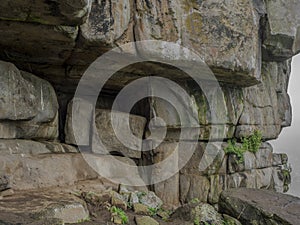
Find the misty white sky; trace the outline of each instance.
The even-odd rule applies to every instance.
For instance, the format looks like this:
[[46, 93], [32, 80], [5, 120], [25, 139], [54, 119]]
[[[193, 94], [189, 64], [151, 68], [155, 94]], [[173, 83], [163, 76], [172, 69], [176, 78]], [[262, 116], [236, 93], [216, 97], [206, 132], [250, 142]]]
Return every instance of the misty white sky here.
[[290, 96], [292, 104], [293, 114], [293, 119], [292, 126], [288, 128], [284, 128], [282, 132], [277, 140], [271, 142], [274, 148], [274, 152], [283, 152], [288, 154], [289, 158], [289, 162], [291, 163], [293, 171], [292, 174], [292, 184], [289, 193], [295, 195], [300, 196], [300, 54], [293, 58], [292, 65], [292, 73], [290, 79], [288, 92]]

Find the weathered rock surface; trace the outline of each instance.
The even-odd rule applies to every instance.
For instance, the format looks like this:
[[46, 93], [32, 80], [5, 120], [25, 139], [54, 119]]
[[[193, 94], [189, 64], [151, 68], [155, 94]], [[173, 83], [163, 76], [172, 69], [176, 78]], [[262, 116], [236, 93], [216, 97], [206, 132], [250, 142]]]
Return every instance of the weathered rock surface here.
[[[92, 104], [86, 101], [84, 101], [80, 99], [73, 99], [68, 105], [67, 112], [65, 128], [64, 133], [65, 131], [65, 141], [67, 144], [71, 144], [79, 146], [88, 146], [90, 145], [91, 133], [91, 126], [93, 119], [93, 114], [94, 110]], [[77, 117], [73, 117], [73, 113], [77, 115]]]
[[254, 130], [258, 130], [262, 131], [263, 137], [265, 139], [276, 139], [280, 133], [282, 128], [291, 124], [291, 108], [286, 87], [287, 82], [285, 81], [289, 78], [290, 70], [289, 72], [290, 61], [279, 63], [280, 64], [272, 63], [264, 63], [262, 69], [262, 83], [259, 85], [243, 89], [244, 100], [244, 108], [235, 131], [235, 137], [241, 137], [250, 135]]
[[15, 138], [38, 139], [54, 139], [58, 137], [58, 104], [56, 94], [52, 86], [46, 81], [26, 72], [19, 71], [13, 64], [0, 61], [1, 96], [0, 129], [0, 138], [6, 138], [10, 139]]
[[71, 185], [78, 181], [83, 180], [94, 179], [98, 177], [98, 174], [92, 170], [84, 160], [80, 154], [47, 154], [34, 156], [18, 154], [11, 155], [2, 155], [0, 161], [0, 175], [9, 177], [10, 187], [16, 190], [22, 190], [55, 186]]
[[[142, 117], [120, 112], [112, 112], [108, 110], [104, 110], [96, 109], [95, 116], [96, 130], [97, 128], [96, 134], [102, 142], [109, 152], [119, 152], [123, 155], [127, 157], [134, 158], [141, 158], [142, 140], [146, 123], [146, 119]], [[104, 151], [97, 144], [97, 138], [93, 137], [93, 152], [101, 153]], [[124, 128], [130, 129], [128, 131], [133, 133], [127, 133]], [[121, 135], [121, 139], [116, 135]], [[132, 135], [136, 138], [134, 140], [131, 135]], [[112, 123], [115, 123], [114, 127]]]
[[2, 7], [0, 12], [1, 20], [21, 21], [26, 22], [30, 22], [51, 25], [75, 25], [83, 23], [85, 20], [90, 6], [89, 1], [83, 0], [78, 1], [74, 2], [69, 0], [66, 0], [58, 2], [48, 2], [34, 1], [29, 4], [28, 2], [20, 1], [14, 1], [13, 3], [7, 0], [2, 2]]
[[0, 201], [0, 223], [9, 224], [18, 224], [22, 221], [22, 224], [47, 224], [46, 220], [52, 221], [50, 224], [76, 223], [80, 221], [83, 221], [89, 218], [89, 213], [84, 202], [80, 199], [72, 195], [47, 192], [29, 192], [25, 193], [21, 192], [23, 193], [18, 193], [12, 196], [6, 197]]
[[[257, 153], [244, 152], [244, 162], [239, 162], [236, 156], [231, 154], [229, 155], [225, 154], [224, 149], [228, 143], [217, 142], [211, 143], [196, 143], [195, 151], [189, 160], [183, 168], [179, 168], [178, 164], [178, 155], [182, 154], [179, 149], [179, 142], [164, 142], [153, 150], [153, 163], [155, 163], [152, 172], [149, 176], [154, 180], [161, 174], [173, 173], [174, 175], [165, 181], [153, 184], [153, 189], [158, 196], [163, 199], [165, 207], [170, 209], [177, 207], [181, 204], [187, 203], [194, 199], [197, 199], [202, 202], [208, 202], [212, 204], [218, 203], [220, 194], [223, 190], [230, 188], [246, 187], [249, 188], [266, 189], [270, 189], [282, 192], [287, 191], [290, 180], [290, 169], [287, 165], [286, 156], [276, 154], [272, 152], [272, 146], [268, 143], [263, 143]], [[158, 163], [164, 160], [169, 160], [168, 169], [161, 167]], [[194, 143], [189, 142], [189, 145], [185, 145], [186, 148]], [[171, 154], [177, 156], [169, 158]]]
[[[77, 99], [69, 103], [66, 126], [65, 125], [66, 142], [74, 145], [90, 147], [92, 152], [100, 154], [118, 153], [124, 156], [132, 158], [141, 158], [142, 140], [146, 123], [146, 119], [140, 116], [133, 115], [126, 113], [114, 111], [113, 114], [110, 110], [100, 109], [94, 110], [94, 107], [87, 101]], [[73, 113], [77, 113], [77, 117], [73, 117]], [[125, 129], [130, 129], [126, 133]], [[112, 121], [114, 121], [114, 127], [112, 122]], [[77, 136], [75, 139], [75, 133]]]
[[[300, 52], [300, 27], [299, 29], [300, 17], [298, 11], [300, 8], [300, 3], [297, 1], [292, 1], [286, 2], [282, 0], [266, 0], [267, 21], [268, 23], [265, 32], [265, 38], [263, 42], [263, 59], [271, 61], [282, 61], [291, 57], [296, 54]], [[279, 19], [279, 15], [281, 15]]]
[[140, 217], [138, 215], [135, 219], [137, 225], [159, 225], [159, 223], [154, 219], [148, 216], [144, 216]]
[[234, 189], [228, 190], [223, 192], [220, 199], [219, 206], [220, 211], [236, 218], [243, 224], [259, 224], [263, 225], [272, 223], [273, 224], [298, 224], [300, 217], [300, 199], [296, 197], [285, 195], [271, 191], [265, 190], [260, 190], [240, 188], [241, 189]]
[[[0, 25], [1, 35], [0, 47], [4, 50], [0, 55], [2, 59], [15, 62], [19, 66], [26, 70], [53, 80], [57, 83], [67, 82], [72, 85], [72, 79], [76, 83], [86, 68], [94, 59], [113, 47], [132, 41], [151, 40], [161, 40], [179, 43], [192, 49], [202, 56], [220, 80], [247, 86], [257, 83], [260, 78], [261, 55], [260, 50], [261, 41], [259, 31], [263, 30], [267, 34], [262, 45], [267, 59], [277, 58], [281, 61], [290, 57], [299, 51], [299, 33], [297, 29], [297, 22], [299, 17], [297, 13], [298, 3], [292, 2], [287, 5], [280, 0], [258, 4], [254, 1], [236, 2], [217, 1], [195, 2], [175, 2], [141, 1], [135, 4], [127, 0], [117, 2], [109, 1], [79, 1], [75, 3], [65, 0], [61, 2], [43, 2], [35, 1], [30, 4], [19, 1], [13, 3], [5, 1], [1, 10], [1, 21]], [[151, 46], [143, 45], [138, 49], [139, 55], [152, 48]], [[282, 21], [277, 18], [277, 10], [286, 15]], [[265, 24], [261, 24], [259, 19], [266, 14], [268, 19]], [[135, 75], [145, 75], [139, 72]]]
[[55, 142], [39, 142], [27, 140], [17, 139], [12, 139], [8, 140], [6, 139], [2, 139], [4, 140], [0, 140], [0, 154], [1, 156], [6, 155], [36, 155], [54, 153], [75, 153], [79, 151], [74, 147], [69, 145]]
[[178, 218], [183, 220], [184, 221], [188, 221], [192, 223], [197, 224], [205, 223], [205, 222], [214, 224], [219, 225], [223, 224], [223, 221], [221, 216], [214, 208], [214, 207], [208, 204], [202, 203], [188, 203], [190, 204], [186, 204], [181, 207], [180, 207], [172, 214], [171, 218]]
[[[217, 204], [222, 190], [243, 187], [275, 190], [281, 192], [287, 191], [291, 178], [286, 154], [273, 154], [270, 145], [264, 143], [256, 154], [246, 152], [242, 163], [237, 161], [235, 156], [225, 154], [224, 149], [227, 145], [221, 141], [248, 136], [256, 129], [262, 132], [264, 141], [277, 138], [282, 129], [291, 124], [292, 112], [287, 91], [292, 56], [300, 51], [300, 5], [297, 0], [235, 1], [215, 0], [199, 1], [121, 0], [37, 1], [3, 0], [0, 12], [0, 59], [8, 62], [0, 61], [0, 223], [16, 224], [24, 218], [33, 224], [60, 224], [77, 221], [86, 218], [85, 205], [68, 198], [61, 204], [49, 195], [40, 197], [28, 192], [21, 199], [14, 196], [20, 190], [25, 190], [70, 185], [102, 176], [118, 184], [141, 185], [145, 190], [145, 181], [150, 182], [152, 192], [145, 193], [127, 192], [124, 188], [117, 193], [112, 203], [126, 210], [129, 203], [138, 206], [158, 208], [164, 203], [164, 207], [171, 209], [194, 200], [202, 201], [194, 207], [182, 207], [184, 213], [178, 213], [189, 217], [185, 224], [196, 224], [202, 222], [221, 224], [221, 217], [206, 202]], [[195, 62], [192, 55], [178, 47], [169, 51], [164, 44], [136, 43], [144, 40], [156, 40], [167, 41], [187, 47], [203, 58], [220, 82], [221, 96], [218, 96], [217, 87], [208, 81], [202, 89], [184, 72], [168, 64], [149, 62], [134, 64], [119, 71], [108, 81], [102, 91], [95, 107], [86, 101], [72, 99], [77, 85], [87, 67], [98, 57], [115, 47], [124, 52], [123, 44], [135, 41], [133, 49], [127, 57], [139, 56], [166, 59], [166, 53], [173, 64], [193, 68]], [[280, 200], [268, 192], [248, 197], [253, 192], [222, 194], [220, 206], [225, 213], [235, 217], [241, 214], [243, 224], [255, 219], [258, 224], [272, 223], [279, 224], [288, 217], [294, 221], [283, 222], [292, 224], [298, 216], [293, 210], [298, 210], [298, 201], [284, 197]], [[131, 114], [110, 111], [114, 99], [123, 87], [138, 78], [158, 75], [176, 82], [187, 95], [183, 95], [170, 87], [167, 83], [161, 82], [162, 88], [173, 101], [169, 102], [156, 96], [154, 83], [144, 87], [150, 97], [138, 102], [132, 109]], [[188, 147], [195, 144], [196, 150], [184, 167], [179, 167]], [[100, 65], [98, 72], [115, 70], [119, 58], [114, 58], [107, 65]], [[261, 209], [256, 205], [269, 206], [260, 199], [267, 195], [276, 202], [269, 211]], [[138, 170], [137, 165], [148, 165], [155, 164], [151, 171]], [[93, 90], [93, 84], [88, 84], [84, 98], [89, 98]], [[159, 163], [172, 155], [167, 170]], [[157, 182], [157, 178], [165, 174], [170, 175], [168, 180]], [[208, 67], [196, 71], [198, 76], [208, 73]], [[177, 152], [180, 142], [187, 143], [183, 152]], [[154, 117], [159, 117], [165, 121], [151, 124]], [[7, 210], [11, 212], [8, 220], [2, 220]], [[144, 222], [136, 218], [136, 223], [150, 223], [146, 216]], [[113, 115], [116, 115], [115, 122], [116, 131], [111, 124]], [[142, 152], [148, 144], [153, 145], [148, 152]], [[144, 137], [151, 137], [148, 143], [141, 143]], [[232, 200], [236, 208], [225, 205]], [[99, 138], [108, 151], [103, 151]], [[159, 140], [164, 140], [159, 146], [155, 145]], [[32, 215], [41, 221], [33, 221]], [[4, 205], [10, 206], [2, 212]], [[167, 128], [166, 136], [161, 134]], [[280, 204], [286, 204], [283, 211]], [[29, 213], [28, 207], [35, 212]], [[101, 95], [108, 95], [107, 100]], [[245, 203], [249, 207], [244, 210]], [[183, 131], [186, 135], [180, 136]]]

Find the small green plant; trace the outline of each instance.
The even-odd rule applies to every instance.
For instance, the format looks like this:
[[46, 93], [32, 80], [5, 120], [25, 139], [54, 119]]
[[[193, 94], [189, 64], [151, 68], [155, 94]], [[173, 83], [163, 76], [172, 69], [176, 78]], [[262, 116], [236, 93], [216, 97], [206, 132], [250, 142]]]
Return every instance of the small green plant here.
[[86, 218], [78, 220], [77, 223], [81, 223], [90, 221], [90, 217], [86, 217]]
[[201, 201], [197, 198], [193, 198], [190, 202], [190, 203], [195, 204], [195, 203], [199, 203]]
[[227, 141], [228, 145], [224, 150], [226, 154], [232, 154], [236, 155], [238, 159], [238, 163], [240, 163], [244, 162], [244, 153], [247, 151], [254, 153], [256, 153], [259, 149], [261, 145], [262, 141], [262, 135], [261, 131], [257, 130], [255, 130], [253, 134], [247, 137], [242, 137], [241, 139], [241, 143], [242, 144], [238, 145], [236, 139], [231, 139]]
[[235, 225], [235, 223], [236, 222], [232, 221], [223, 220], [222, 223], [224, 225]]
[[261, 131], [257, 130], [255, 130], [253, 134], [248, 137], [243, 137], [242, 140], [242, 144], [243, 148], [247, 151], [249, 151], [253, 153], [256, 153], [259, 149], [261, 145], [262, 141], [262, 135]]
[[128, 222], [128, 217], [125, 212], [121, 209], [115, 206], [112, 206], [110, 212], [111, 210], [111, 213], [119, 217], [120, 217], [120, 218], [122, 222], [122, 224], [127, 224]]
[[155, 216], [157, 213], [158, 209], [156, 208], [149, 207], [148, 209], [150, 217], [151, 216]]
[[197, 218], [194, 218], [194, 225], [200, 225], [200, 221], [199, 217], [195, 217]]

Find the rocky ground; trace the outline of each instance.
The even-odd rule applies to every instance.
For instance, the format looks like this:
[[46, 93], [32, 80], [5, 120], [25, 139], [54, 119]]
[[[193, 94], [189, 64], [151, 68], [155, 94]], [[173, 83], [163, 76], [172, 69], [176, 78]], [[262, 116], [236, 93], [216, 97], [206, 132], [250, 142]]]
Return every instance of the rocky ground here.
[[10, 225], [11, 224], [34, 224], [38, 225], [47, 224], [51, 225], [69, 223], [92, 225], [101, 224], [105, 225], [112, 224], [134, 224], [141, 225], [172, 224], [176, 225], [183, 224], [200, 224], [206, 222], [209, 224], [223, 224], [224, 221], [229, 221], [229, 216], [224, 217], [215, 210], [213, 206], [199, 202], [198, 198], [185, 205], [174, 210], [166, 210], [160, 198], [153, 193], [145, 190], [135, 190], [129, 191], [130, 187], [120, 186], [118, 191], [111, 188], [105, 188], [105, 185], [99, 185], [99, 180], [95, 180], [89, 182], [79, 183], [71, 187], [46, 189], [37, 191], [26, 191], [28, 192], [7, 190], [1, 192], [0, 209], [0, 224]]
[[202, 224], [219, 225], [266, 224], [271, 223], [275, 225], [288, 224], [292, 224], [296, 225], [300, 219], [300, 199], [292, 196], [280, 194], [273, 191], [241, 188], [224, 191], [221, 195], [219, 203], [214, 206], [205, 203], [201, 203], [198, 199], [194, 199], [187, 203], [173, 210], [166, 209], [161, 199], [153, 193], [140, 188], [135, 190], [131, 187], [119, 186], [118, 189], [106, 188], [108, 184], [100, 184], [99, 179], [87, 182], [81, 182], [71, 187], [46, 189], [37, 191], [13, 191], [9, 189], [1, 192], [0, 209], [0, 225], [13, 225], [18, 224], [23, 225], [58, 225], [67, 224], [100, 225], [126, 224], [133, 225], [198, 225]]

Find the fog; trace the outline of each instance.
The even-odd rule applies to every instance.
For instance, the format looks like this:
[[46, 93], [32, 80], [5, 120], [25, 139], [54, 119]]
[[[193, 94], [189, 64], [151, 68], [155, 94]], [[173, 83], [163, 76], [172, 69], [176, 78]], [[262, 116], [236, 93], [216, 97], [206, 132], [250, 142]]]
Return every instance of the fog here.
[[288, 193], [293, 195], [300, 196], [300, 143], [297, 142], [300, 141], [300, 54], [293, 58], [292, 65], [292, 73], [290, 79], [289, 87], [288, 92], [290, 96], [292, 105], [293, 117], [292, 126], [288, 128], [284, 128], [282, 132], [277, 140], [271, 142], [274, 148], [274, 152], [282, 152], [287, 153], [289, 157], [289, 161], [292, 167], [292, 183], [290, 189]]

